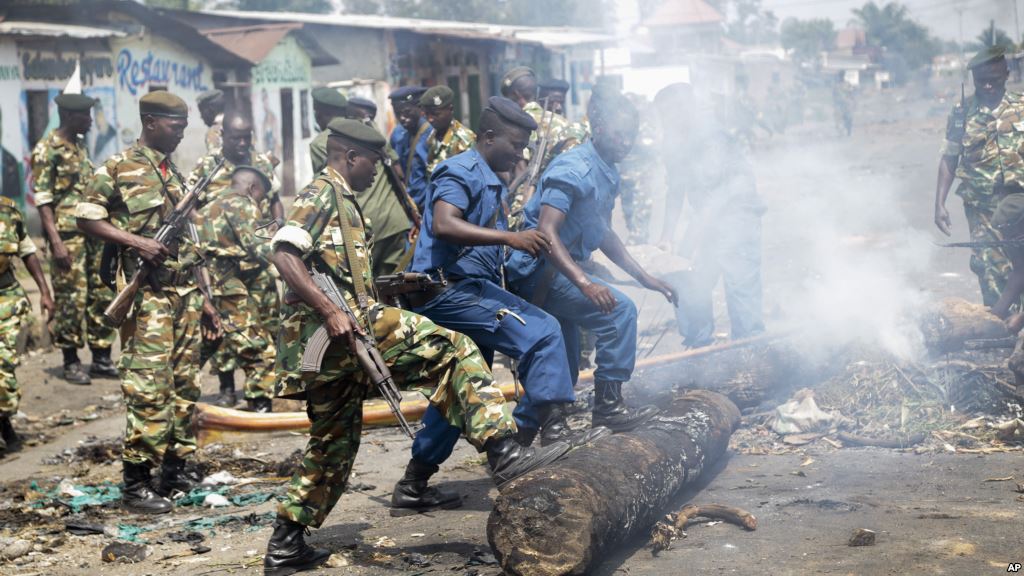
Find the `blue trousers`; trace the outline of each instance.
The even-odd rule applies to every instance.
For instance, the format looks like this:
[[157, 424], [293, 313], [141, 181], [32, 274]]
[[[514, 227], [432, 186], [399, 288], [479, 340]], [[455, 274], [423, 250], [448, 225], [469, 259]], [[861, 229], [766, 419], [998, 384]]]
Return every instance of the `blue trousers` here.
[[[558, 321], [548, 313], [486, 280], [462, 279], [450, 289], [414, 311], [427, 317], [439, 325], [466, 334], [483, 350], [497, 351], [517, 360], [519, 377], [525, 391], [514, 412], [517, 423], [522, 428], [538, 428], [537, 407], [548, 403], [572, 403], [575, 398], [562, 330]], [[412, 454], [417, 461], [438, 465], [449, 457], [459, 438], [459, 430], [449, 425], [440, 413], [431, 407], [427, 410], [413, 443]], [[499, 319], [500, 310], [508, 310], [521, 317], [525, 324], [507, 312]]]
[[711, 224], [697, 252], [692, 270], [673, 274], [665, 278], [676, 288], [681, 303], [676, 311], [678, 329], [686, 344], [697, 347], [713, 343], [715, 329], [712, 293], [720, 277], [723, 283], [733, 339], [747, 338], [764, 331], [762, 303], [761, 256], [761, 213], [753, 209], [738, 209], [723, 215]]
[[[559, 321], [566, 346], [573, 383], [578, 379], [580, 351], [579, 329], [582, 328], [590, 332], [595, 341], [596, 357], [595, 381], [624, 382], [630, 379], [635, 366], [637, 337], [637, 308], [629, 297], [604, 281], [588, 274], [590, 281], [609, 287], [618, 303], [610, 313], [603, 313], [570, 281], [561, 274], [556, 272], [542, 307]], [[537, 284], [545, 273], [542, 265], [537, 271], [517, 286], [519, 293], [527, 298], [532, 298]]]

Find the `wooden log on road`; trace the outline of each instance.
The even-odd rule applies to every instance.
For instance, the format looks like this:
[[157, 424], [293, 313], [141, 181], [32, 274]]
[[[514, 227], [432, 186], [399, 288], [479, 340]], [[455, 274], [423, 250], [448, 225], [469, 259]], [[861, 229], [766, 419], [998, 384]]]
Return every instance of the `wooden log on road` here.
[[647, 532], [654, 523], [664, 515], [672, 498], [684, 485], [694, 482], [704, 470], [725, 452], [730, 435], [739, 423], [740, 412], [727, 397], [711, 391], [692, 391], [677, 397], [660, 415], [632, 432], [614, 435], [572, 452], [561, 460], [516, 479], [503, 489], [488, 520], [488, 537], [491, 547], [507, 574], [545, 576], [586, 574], [599, 557], [635, 534]]

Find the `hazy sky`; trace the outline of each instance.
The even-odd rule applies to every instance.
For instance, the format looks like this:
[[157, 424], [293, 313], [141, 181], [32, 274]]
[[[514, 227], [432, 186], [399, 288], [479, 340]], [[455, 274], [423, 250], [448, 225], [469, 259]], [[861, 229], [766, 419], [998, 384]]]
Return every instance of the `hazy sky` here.
[[[946, 39], [959, 40], [959, 27], [960, 17], [958, 10], [963, 9], [962, 21], [964, 38], [970, 40], [976, 36], [994, 19], [998, 28], [1002, 28], [1014, 38], [1018, 38], [1014, 15], [1014, 5], [1016, 1], [1022, 26], [1024, 26], [1024, 0], [904, 0], [900, 3], [907, 5], [913, 18], [930, 28], [936, 36]], [[763, 0], [763, 7], [773, 10], [780, 20], [790, 17], [803, 18], [826, 17], [835, 21], [838, 29], [844, 27], [852, 17], [851, 9], [862, 5], [868, 0]], [[886, 0], [876, 0], [876, 4], [883, 5]]]

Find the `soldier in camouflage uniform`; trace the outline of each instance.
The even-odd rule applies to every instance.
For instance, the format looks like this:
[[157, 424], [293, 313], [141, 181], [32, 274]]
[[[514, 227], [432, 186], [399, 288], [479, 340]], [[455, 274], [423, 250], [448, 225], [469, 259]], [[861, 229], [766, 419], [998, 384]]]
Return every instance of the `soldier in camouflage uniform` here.
[[631, 97], [631, 100], [638, 109], [640, 116], [640, 126], [635, 145], [619, 167], [620, 173], [620, 202], [628, 232], [627, 245], [646, 244], [648, 239], [652, 202], [651, 195], [653, 183], [652, 176], [658, 166], [658, 154], [655, 144], [657, 139], [650, 106], [642, 96]]
[[17, 342], [22, 320], [31, 310], [30, 302], [15, 276], [14, 259], [20, 256], [40, 290], [40, 308], [48, 320], [53, 316], [54, 304], [44, 277], [42, 267], [36, 253], [36, 246], [30, 238], [22, 215], [14, 201], [6, 197], [0, 197], [0, 455], [20, 449], [21, 441], [13, 428], [11, 419], [18, 411], [21, 393], [15, 374], [15, 369], [18, 365]]
[[[258, 287], [256, 280], [269, 265], [269, 243], [257, 236], [258, 223], [263, 219], [259, 207], [272, 185], [264, 170], [251, 166], [240, 165], [229, 174], [230, 187], [219, 191], [212, 200], [199, 211], [197, 219], [201, 253], [208, 264], [214, 280], [212, 288], [215, 307], [220, 315], [224, 334], [217, 351], [222, 371], [226, 355], [243, 370], [246, 376], [245, 395], [249, 409], [258, 412], [270, 412], [275, 379], [274, 368], [276, 351], [271, 334], [260, 320], [259, 300], [251, 293], [251, 287]], [[227, 143], [231, 141], [230, 128], [225, 131]], [[231, 396], [235, 395], [232, 380]], [[221, 393], [225, 392], [222, 378]]]
[[[396, 189], [386, 172], [387, 168], [383, 162], [378, 162], [373, 184], [368, 190], [359, 194], [356, 198], [372, 238], [371, 256], [373, 277], [393, 274], [406, 267], [411, 259], [411, 252], [419, 224], [418, 216], [411, 221], [396, 196], [402, 192]], [[372, 125], [378, 108], [372, 101], [357, 96], [348, 100], [346, 117]], [[385, 148], [385, 152], [390, 158], [392, 167], [398, 166], [399, 157], [389, 143]], [[315, 173], [325, 168], [325, 161]], [[411, 205], [412, 199], [406, 195], [407, 200]], [[397, 171], [395, 177], [399, 179]]]
[[[63, 379], [74, 384], [91, 384], [90, 376], [114, 377], [118, 375], [110, 357], [115, 331], [103, 322], [103, 312], [114, 297], [113, 290], [101, 280], [100, 269], [104, 244], [81, 233], [76, 226], [74, 213], [83, 189], [93, 170], [82, 136], [90, 129], [92, 122], [90, 111], [96, 100], [80, 94], [62, 94], [56, 98], [61, 124], [37, 144], [31, 156], [35, 198], [42, 226], [52, 253], [51, 273], [58, 312], [51, 327], [52, 343], [63, 351]], [[76, 351], [87, 342], [92, 352], [93, 361], [88, 374], [83, 368]]]
[[205, 136], [205, 144], [208, 155], [219, 155], [222, 144], [222, 135], [223, 117], [225, 106], [224, 92], [216, 88], [202, 93], [197, 98], [197, 106], [204, 124], [208, 127]]
[[151, 466], [162, 463], [160, 490], [167, 495], [174, 490], [188, 491], [194, 480], [184, 472], [185, 461], [197, 448], [191, 422], [200, 392], [197, 381], [201, 317], [214, 332], [219, 331], [219, 320], [208, 295], [199, 294], [197, 278], [207, 280], [203, 271], [196, 272], [199, 260], [194, 237], [187, 233], [170, 242], [170, 248], [152, 238], [185, 193], [184, 181], [169, 158], [184, 135], [188, 111], [184, 100], [160, 89], [147, 94], [138, 101], [143, 133], [135, 144], [104, 162], [89, 182], [76, 211], [79, 228], [91, 236], [122, 246], [121, 268], [128, 278], [136, 271], [139, 258], [156, 266], [151, 277], [161, 286], [158, 291], [145, 281], [135, 296], [132, 312], [121, 327], [122, 352], [119, 363], [127, 415], [127, 423], [122, 454], [124, 482], [122, 505], [129, 510], [141, 513], [166, 513], [173, 508], [171, 501], [155, 493], [150, 474]]
[[[215, 174], [200, 203], [201, 208], [223, 193], [231, 192], [232, 173], [237, 166], [243, 165], [255, 167], [271, 182], [271, 186], [264, 198], [258, 202], [258, 217], [252, 225], [263, 227], [283, 219], [283, 210], [273, 164], [268, 154], [254, 152], [252, 145], [252, 123], [248, 118], [237, 112], [231, 111], [223, 116], [223, 149], [217, 154], [209, 154], [201, 158], [189, 177], [188, 184], [190, 188], [213, 171], [222, 156], [225, 161], [219, 172]], [[279, 324], [279, 296], [275, 271], [264, 263], [249, 261], [245, 264], [257, 273], [247, 280], [248, 295], [256, 301], [254, 318], [267, 333], [276, 335]], [[238, 340], [230, 337], [219, 345], [212, 360], [220, 382], [219, 393], [213, 403], [223, 406], [234, 406], [237, 400], [235, 392], [234, 371], [238, 366], [236, 359], [241, 353], [233, 347]], [[247, 378], [246, 399], [266, 398], [265, 394], [248, 388], [252, 380]], [[261, 400], [258, 404], [264, 409], [269, 409], [269, 402]]]
[[[956, 194], [962, 197], [972, 241], [988, 241], [998, 239], [1000, 235], [992, 228], [991, 220], [997, 204], [1008, 194], [1021, 191], [1024, 180], [1024, 163], [1021, 156], [1024, 145], [1024, 95], [1006, 89], [1008, 69], [1003, 49], [996, 47], [982, 50], [969, 61], [975, 88], [974, 94], [951, 113], [947, 125], [946, 139], [938, 172], [935, 208], [935, 223], [944, 234], [951, 235], [951, 219], [944, 205], [955, 176], [961, 180]], [[969, 266], [978, 277], [984, 304], [990, 307], [996, 303], [1006, 283], [1011, 265], [1001, 249], [993, 247], [974, 249]]]
[[433, 133], [427, 143], [427, 162], [426, 167], [428, 178], [433, 172], [437, 165], [447, 159], [470, 149], [476, 141], [476, 136], [473, 131], [454, 118], [454, 93], [448, 86], [440, 85], [429, 88], [420, 98], [420, 105], [424, 112], [426, 118], [433, 128]]
[[[329, 124], [328, 165], [297, 198], [285, 225], [274, 237], [274, 261], [287, 285], [301, 299], [284, 321], [280, 340], [278, 396], [306, 398], [311, 431], [303, 460], [293, 476], [285, 501], [281, 505], [264, 561], [265, 574], [287, 574], [316, 567], [325, 561], [330, 553], [307, 546], [302, 536], [306, 526], [320, 527], [344, 490], [360, 441], [362, 403], [370, 391], [370, 383], [353, 353], [356, 330], [373, 336], [398, 385], [432, 387], [430, 403], [480, 451], [485, 451], [496, 481], [503, 482], [556, 459], [569, 448], [563, 444], [539, 450], [521, 447], [515, 441], [516, 424], [478, 349], [467, 336], [441, 328], [424, 317], [396, 308], [376, 304], [367, 291], [372, 285], [364, 225], [353, 191], [370, 187], [385, 140], [375, 129], [352, 119], [338, 119]], [[326, 352], [320, 371], [304, 378], [298, 369], [305, 345], [321, 324], [326, 327], [334, 342]], [[357, 326], [318, 289], [308, 274], [310, 265], [331, 276], [360, 319]]]

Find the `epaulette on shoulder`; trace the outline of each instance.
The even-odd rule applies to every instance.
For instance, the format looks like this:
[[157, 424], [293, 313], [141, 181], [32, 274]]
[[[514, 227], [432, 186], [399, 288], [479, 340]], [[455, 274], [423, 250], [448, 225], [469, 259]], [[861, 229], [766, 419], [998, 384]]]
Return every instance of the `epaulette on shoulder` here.
[[12, 199], [8, 197], [4, 196], [0, 196], [0, 207], [10, 209], [17, 209], [18, 207], [17, 203]]
[[299, 193], [296, 198], [298, 200], [306, 200], [320, 195], [330, 188], [333, 190], [333, 185], [327, 177], [319, 175]]

